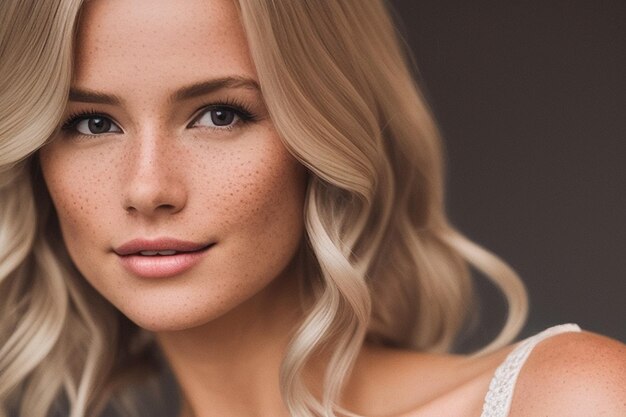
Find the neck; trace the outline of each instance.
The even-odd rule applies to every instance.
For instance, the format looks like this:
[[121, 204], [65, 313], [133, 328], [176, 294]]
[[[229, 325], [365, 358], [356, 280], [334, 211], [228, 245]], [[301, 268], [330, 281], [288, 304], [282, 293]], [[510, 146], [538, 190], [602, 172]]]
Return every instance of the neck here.
[[299, 305], [297, 281], [291, 277], [278, 279], [258, 294], [224, 315], [201, 326], [184, 330], [157, 333], [156, 338], [176, 377], [182, 393], [182, 409], [180, 417], [204, 417], [220, 415], [237, 416], [290, 416], [282, 401], [279, 388], [279, 367], [290, 339], [303, 314]]

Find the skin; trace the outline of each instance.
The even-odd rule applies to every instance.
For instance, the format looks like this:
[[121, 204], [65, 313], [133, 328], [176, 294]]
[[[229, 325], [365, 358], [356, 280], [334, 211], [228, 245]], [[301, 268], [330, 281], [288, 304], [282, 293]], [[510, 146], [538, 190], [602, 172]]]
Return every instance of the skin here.
[[[298, 271], [293, 260], [304, 233], [302, 215], [308, 172], [284, 147], [268, 115], [259, 91], [231, 88], [184, 100], [169, 100], [175, 91], [195, 83], [232, 75], [259, 81], [235, 7], [227, 0], [189, 0], [184, 3], [164, 1], [93, 0], [86, 3], [79, 30], [72, 88], [116, 96], [118, 104], [88, 103], [75, 99], [69, 101], [65, 116], [91, 110], [107, 115], [115, 124], [103, 134], [82, 137], [75, 129], [89, 133], [87, 120], [63, 130], [38, 153], [44, 178], [57, 213], [67, 251], [87, 282], [139, 326], [154, 332], [181, 386], [183, 402], [179, 417], [238, 416], [289, 416], [278, 389], [278, 369], [295, 322], [302, 316], [296, 295]], [[364, 345], [339, 403], [355, 413], [371, 416], [431, 417], [444, 415], [478, 416], [492, 374], [514, 345], [479, 358], [411, 352]], [[610, 376], [626, 355], [620, 343], [586, 333], [579, 335], [560, 335], [536, 351], [520, 377], [518, 398], [535, 400], [536, 410], [572, 403], [569, 397], [559, 400], [539, 395], [546, 376], [557, 374], [564, 355], [553, 354], [568, 345], [568, 357], [581, 358], [576, 379], [547, 380], [554, 392], [566, 392], [591, 375], [618, 398], [623, 392], [614, 387], [625, 380]], [[113, 249], [133, 238], [169, 236], [196, 242], [217, 242], [198, 265], [177, 277], [146, 280], [123, 269]], [[256, 119], [229, 130], [218, 130], [205, 106], [230, 99], [246, 104]], [[322, 354], [305, 372], [313, 392], [320, 396], [324, 358]], [[510, 416], [534, 415], [517, 400]]]

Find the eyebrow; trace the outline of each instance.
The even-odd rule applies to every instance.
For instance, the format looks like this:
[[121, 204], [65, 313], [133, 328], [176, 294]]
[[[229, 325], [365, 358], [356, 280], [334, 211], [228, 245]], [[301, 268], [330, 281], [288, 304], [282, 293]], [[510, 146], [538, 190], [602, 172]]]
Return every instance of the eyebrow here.
[[[183, 87], [175, 92], [169, 97], [169, 101], [181, 101], [212, 93], [224, 89], [242, 88], [259, 92], [261, 91], [258, 83], [253, 79], [242, 76], [228, 76], [199, 82]], [[98, 92], [93, 90], [78, 88], [71, 88], [69, 94], [69, 100], [77, 102], [106, 104], [115, 105], [120, 105], [122, 100], [119, 96], [115, 95]]]
[[181, 88], [170, 97], [170, 100], [175, 101], [180, 101], [208, 94], [223, 89], [228, 89], [241, 88], [261, 92], [260, 88], [257, 82], [250, 78], [239, 76], [230, 76], [197, 83]]
[[99, 103], [104, 104], [119, 105], [122, 100], [118, 96], [106, 94], [87, 89], [71, 88], [69, 94], [69, 101], [81, 102], [88, 103]]

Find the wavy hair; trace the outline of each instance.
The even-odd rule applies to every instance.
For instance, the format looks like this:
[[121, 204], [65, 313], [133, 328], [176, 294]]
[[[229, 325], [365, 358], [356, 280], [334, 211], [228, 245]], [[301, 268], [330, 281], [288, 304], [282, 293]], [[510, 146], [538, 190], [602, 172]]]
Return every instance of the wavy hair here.
[[[497, 337], [473, 355], [486, 354], [513, 341], [527, 318], [527, 296], [522, 282], [506, 263], [462, 235], [447, 221], [444, 204], [442, 144], [435, 121], [418, 86], [415, 61], [394, 24], [392, 9], [382, 0], [333, 0], [315, 1], [238, 0], [237, 5], [270, 116], [286, 148], [311, 172], [304, 209], [305, 239], [298, 255], [305, 272], [302, 288], [306, 314], [294, 334], [280, 369], [281, 394], [293, 417], [355, 415], [335, 404], [364, 341], [422, 351], [443, 352], [452, 350], [456, 338], [476, 306], [471, 267], [480, 271], [502, 291], [508, 303], [507, 320]], [[87, 284], [71, 261], [62, 241], [56, 216], [38, 166], [37, 151], [54, 135], [67, 102], [73, 63], [72, 51], [82, 0], [3, 0], [0, 4], [0, 417], [15, 409], [22, 416], [43, 417], [64, 407], [70, 417], [94, 416], [112, 401], [130, 415], [138, 406], [133, 386], [139, 381], [154, 381], [162, 369], [154, 337], [131, 322]], [[305, 366], [321, 349], [331, 352], [325, 375], [321, 400], [313, 396], [301, 378]]]

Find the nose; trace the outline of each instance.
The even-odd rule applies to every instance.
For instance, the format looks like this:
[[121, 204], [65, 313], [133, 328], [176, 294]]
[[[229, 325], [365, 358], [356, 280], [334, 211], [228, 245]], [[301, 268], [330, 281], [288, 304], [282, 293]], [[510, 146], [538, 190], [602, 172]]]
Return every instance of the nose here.
[[130, 214], [152, 217], [165, 214], [174, 214], [182, 210], [187, 202], [187, 190], [180, 160], [180, 153], [176, 151], [173, 140], [153, 134], [144, 134], [139, 137], [129, 139], [129, 146], [124, 156], [124, 170], [125, 174], [123, 192], [123, 208]]

